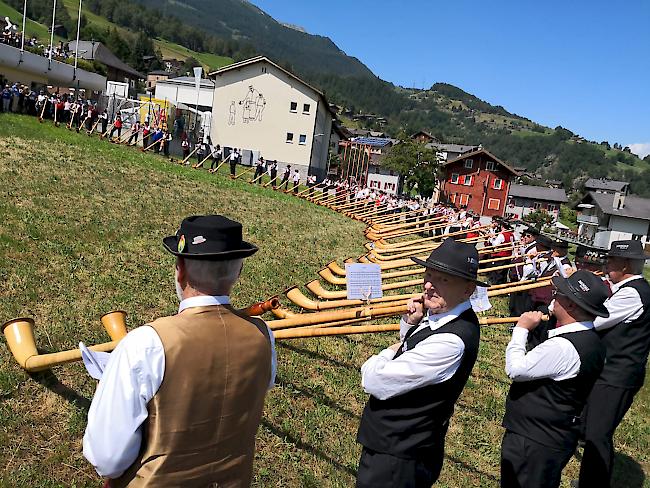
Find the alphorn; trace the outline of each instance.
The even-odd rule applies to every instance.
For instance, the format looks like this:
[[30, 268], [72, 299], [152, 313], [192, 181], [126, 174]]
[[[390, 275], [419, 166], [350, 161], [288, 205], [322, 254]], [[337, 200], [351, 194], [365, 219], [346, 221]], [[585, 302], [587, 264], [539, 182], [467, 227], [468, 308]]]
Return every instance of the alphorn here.
[[[81, 360], [81, 351], [76, 349], [46, 354], [39, 354], [36, 345], [34, 334], [35, 321], [31, 318], [16, 318], [5, 323], [2, 327], [9, 349], [20, 366], [30, 372], [43, 371], [55, 366]], [[122, 311], [112, 311], [100, 317], [102, 324], [112, 340], [106, 343], [98, 344], [88, 348], [93, 351], [108, 352], [112, 351], [127, 333], [126, 326], [126, 313]], [[256, 303], [242, 310], [246, 315], [259, 315], [274, 308], [279, 307], [279, 301], [276, 296], [266, 301]]]
[[164, 139], [165, 138], [160, 138], [145, 148], [146, 147], [141, 148], [142, 153], [143, 152], [146, 152], [157, 144], [161, 144]]
[[278, 178], [277, 174], [276, 173], [276, 177], [272, 179], [268, 182], [263, 184], [262, 186], [265, 188], [269, 186], [275, 182]]
[[39, 122], [42, 123], [44, 119], [44, 115], [47, 104], [49, 100], [46, 98], [44, 101], [40, 116], [39, 117]]
[[222, 160], [217, 166], [215, 169], [213, 169], [207, 170], [210, 172], [214, 174], [217, 173], [220, 168], [225, 164], [226, 160]]
[[90, 137], [95, 130], [95, 129], [98, 125], [100, 121], [99, 117], [97, 120], [91, 128], [90, 131], [87, 131], [88, 135]]
[[179, 165], [185, 165], [187, 161], [191, 158], [198, 149], [199, 148], [196, 148], [192, 151], [191, 151], [189, 155], [181, 161], [180, 160]]
[[192, 166], [195, 169], [202, 167], [206, 160], [207, 161], [212, 155], [211, 151], [205, 158], [196, 164]]
[[231, 179], [238, 179], [245, 174], [249, 173], [255, 169], [255, 168], [251, 166], [252, 167], [247, 168], [237, 175], [236, 175]]
[[[294, 339], [299, 338], [318, 337], [342, 335], [388, 332], [395, 332], [400, 330], [400, 323], [395, 324], [385, 324], [362, 326], [352, 326], [321, 328], [304, 328], [281, 330], [273, 333], [276, 340]], [[479, 318], [479, 324], [483, 326], [501, 324], [509, 324], [516, 323], [520, 317], [504, 317], [502, 318]], [[541, 320], [549, 320], [549, 315], [543, 315]]]

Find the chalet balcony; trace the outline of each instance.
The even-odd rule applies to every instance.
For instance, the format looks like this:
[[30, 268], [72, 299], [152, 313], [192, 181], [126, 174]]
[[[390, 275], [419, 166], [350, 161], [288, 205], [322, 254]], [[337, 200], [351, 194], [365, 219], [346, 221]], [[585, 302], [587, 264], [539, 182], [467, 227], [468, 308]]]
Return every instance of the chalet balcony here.
[[587, 214], [582, 213], [577, 215], [577, 222], [580, 223], [591, 225], [598, 225], [599, 223], [599, 218], [597, 215], [593, 215]]

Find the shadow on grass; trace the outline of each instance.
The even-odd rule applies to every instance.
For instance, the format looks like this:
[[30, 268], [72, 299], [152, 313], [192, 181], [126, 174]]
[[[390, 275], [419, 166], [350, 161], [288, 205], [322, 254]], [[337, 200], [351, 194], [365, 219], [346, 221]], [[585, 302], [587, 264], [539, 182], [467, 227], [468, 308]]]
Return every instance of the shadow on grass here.
[[645, 476], [642, 466], [633, 458], [625, 454], [618, 452], [615, 456], [613, 473], [611, 485], [612, 488], [641, 488], [644, 486]]
[[303, 388], [278, 376], [276, 381], [279, 386], [289, 389], [292, 392], [311, 399], [315, 402], [333, 409], [343, 414], [352, 419], [360, 420], [361, 416], [345, 408], [325, 394], [315, 391]]
[[465, 471], [474, 473], [481, 476], [488, 478], [495, 482], [499, 482], [499, 477], [496, 476], [490, 473], [485, 472], [478, 469], [464, 461], [454, 457], [445, 454], [445, 459], [455, 464], [460, 468], [461, 468]]
[[303, 441], [292, 434], [271, 423], [264, 418], [261, 423], [263, 427], [278, 437], [293, 444], [299, 449], [305, 451], [318, 458], [328, 463], [337, 469], [343, 471], [356, 478], [357, 470], [345, 465], [329, 456], [322, 450], [310, 444]]
[[279, 349], [286, 349], [295, 353], [303, 355], [308, 357], [326, 362], [332, 364], [336, 366], [357, 372], [360, 369], [355, 365], [337, 360], [330, 357], [321, 353], [298, 347], [294, 345], [291, 345], [286, 342], [277, 342], [276, 345]]
[[91, 400], [81, 395], [76, 391], [62, 383], [50, 369], [39, 373], [31, 373], [30, 375], [32, 379], [59, 396], [78, 407], [87, 413], [91, 404]]

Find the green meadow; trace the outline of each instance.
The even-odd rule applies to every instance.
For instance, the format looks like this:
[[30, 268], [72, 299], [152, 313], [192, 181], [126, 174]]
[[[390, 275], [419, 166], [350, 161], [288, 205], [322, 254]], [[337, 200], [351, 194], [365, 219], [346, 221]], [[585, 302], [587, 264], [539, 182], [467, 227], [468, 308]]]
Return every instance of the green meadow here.
[[[109, 340], [98, 321], [101, 315], [116, 308], [127, 311], [129, 329], [175, 312], [178, 305], [173, 286], [173, 257], [163, 250], [160, 239], [175, 232], [183, 216], [218, 212], [243, 222], [245, 238], [258, 245], [261, 251], [247, 261], [232, 298], [238, 308], [281, 293], [285, 288], [310, 281], [327, 262], [364, 254], [363, 224], [300, 199], [247, 183], [248, 177], [230, 180], [225, 167], [216, 175], [171, 163], [158, 156], [99, 140], [23, 116], [0, 114], [0, 281], [0, 324], [15, 317], [34, 317], [37, 343], [41, 352], [53, 352]], [[366, 396], [360, 385], [360, 367], [369, 356], [398, 340], [394, 333], [278, 341], [279, 366], [276, 387], [269, 392], [257, 441], [254, 487], [353, 487], [360, 447], [354, 440]], [[35, 374], [26, 374], [13, 359], [2, 338], [0, 346], [0, 487], [101, 487], [101, 480], [82, 456], [81, 443], [95, 382], [78, 363]], [[479, 359], [458, 404], [447, 438], [445, 463], [438, 487], [498, 487], [501, 422], [509, 381], [504, 372], [504, 351], [509, 339], [508, 326], [483, 327]], [[646, 384], [617, 432], [616, 487], [650, 487], [650, 389]], [[578, 474], [579, 452], [565, 471], [563, 488]], [[496, 299], [491, 315], [506, 314], [505, 301]]]

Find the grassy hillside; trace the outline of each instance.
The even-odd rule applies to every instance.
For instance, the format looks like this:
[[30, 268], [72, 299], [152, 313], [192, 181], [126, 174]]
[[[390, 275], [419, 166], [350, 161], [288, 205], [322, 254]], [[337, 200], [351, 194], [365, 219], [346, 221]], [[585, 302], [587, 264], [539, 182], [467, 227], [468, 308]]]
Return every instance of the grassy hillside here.
[[[200, 53], [174, 43], [161, 39], [153, 39], [155, 46], [160, 49], [164, 59], [173, 58], [183, 61], [191, 57], [195, 59], [201, 63], [206, 71], [216, 70], [233, 62], [231, 58], [210, 53]], [[109, 29], [115, 29], [127, 40], [132, 43], [135, 38], [135, 34], [127, 29], [121, 27], [105, 18], [86, 9], [81, 13], [85, 17], [88, 25], [102, 31]], [[75, 0], [62, 0], [71, 18], [76, 21], [78, 12], [78, 2]]]
[[[286, 287], [313, 279], [316, 271], [329, 261], [363, 253], [362, 225], [299, 199], [224, 177], [169, 164], [164, 159], [37, 122], [29, 117], [0, 115], [1, 191], [0, 254], [0, 322], [23, 315], [35, 317], [37, 343], [44, 353], [74, 347], [81, 339], [89, 344], [107, 340], [97, 317], [117, 307], [128, 311], [130, 328], [162, 315], [174, 313], [177, 305], [172, 279], [173, 257], [163, 251], [160, 238], [174, 232], [184, 215], [214, 212], [223, 213], [243, 222], [246, 237], [260, 246], [260, 251], [246, 262], [242, 278], [233, 295], [236, 307], [276, 294]], [[396, 341], [395, 333], [280, 342], [277, 385], [268, 395], [257, 444], [254, 487], [352, 487], [360, 450], [354, 438], [366, 396], [360, 386], [359, 366], [371, 355]], [[101, 483], [80, 453], [89, 402], [96, 384], [78, 363], [56, 368], [52, 371], [28, 376], [15, 364], [4, 344], [0, 346], [0, 466], [0, 487], [97, 487]], [[508, 332], [506, 327], [484, 327], [479, 358], [451, 422], [442, 477], [437, 487], [498, 487], [501, 420], [509, 381], [503, 371]], [[646, 384], [618, 432], [617, 486], [639, 488], [650, 474], [650, 388]], [[571, 461], [562, 487], [577, 474], [577, 459]], [[503, 300], [494, 300], [493, 315], [505, 312]]]

